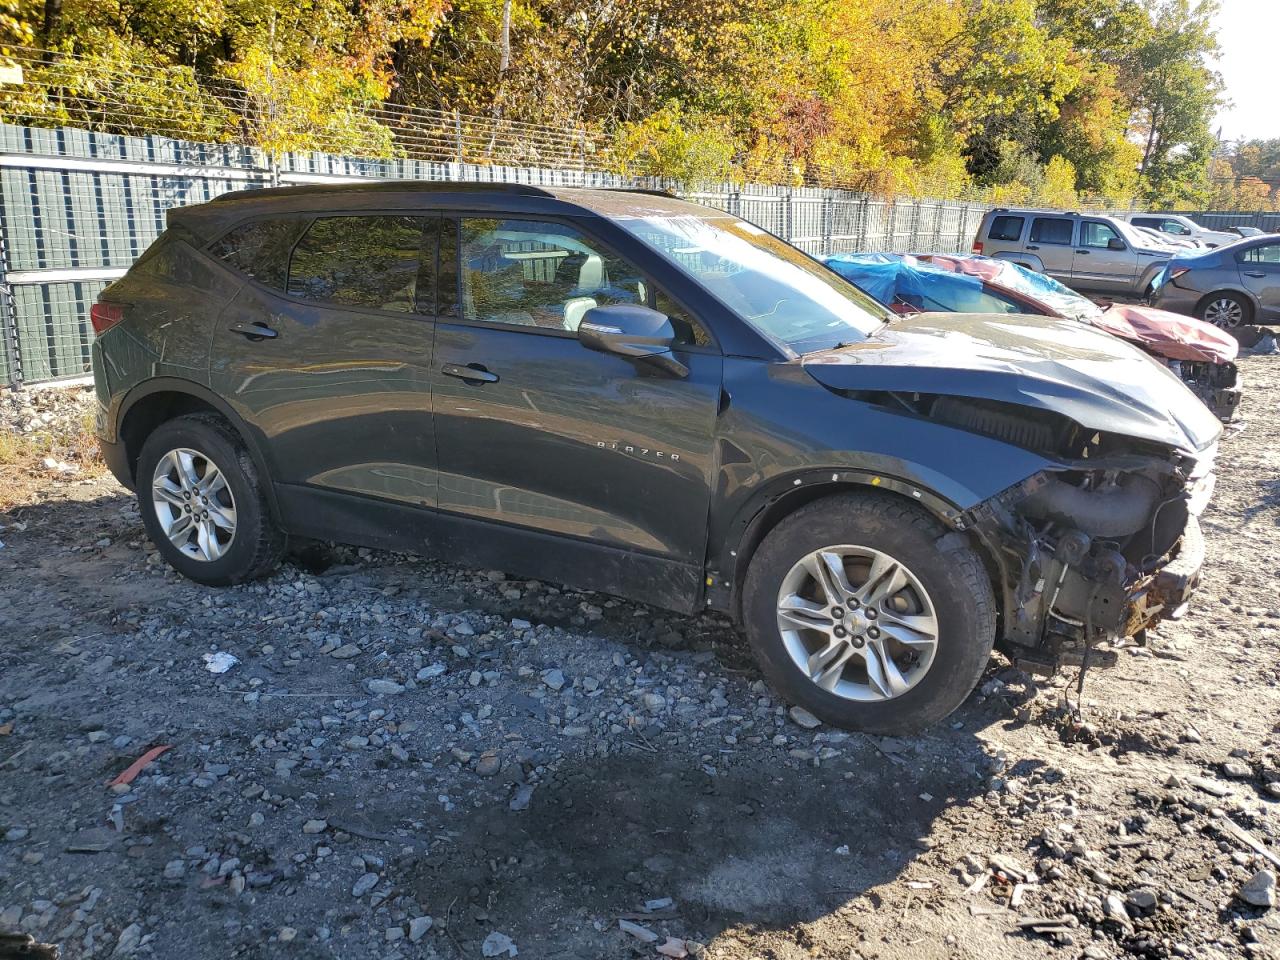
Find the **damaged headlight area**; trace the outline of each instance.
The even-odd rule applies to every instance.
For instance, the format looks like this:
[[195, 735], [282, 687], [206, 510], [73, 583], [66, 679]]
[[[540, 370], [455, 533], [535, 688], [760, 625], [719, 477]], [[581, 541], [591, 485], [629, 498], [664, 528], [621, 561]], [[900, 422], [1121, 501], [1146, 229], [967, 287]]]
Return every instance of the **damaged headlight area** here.
[[1242, 386], [1237, 365], [1231, 362], [1217, 363], [1170, 360], [1166, 364], [1221, 421], [1229, 422], [1235, 418], [1242, 394]]
[[[1056, 417], [1029, 418], [1021, 411], [956, 402], [971, 429], [1020, 441], [1055, 456], [1055, 468], [1044, 470], [967, 512], [962, 523], [987, 544], [1005, 588], [1002, 633], [1005, 650], [1025, 668], [1048, 672], [1061, 665], [1098, 663], [1098, 644], [1138, 636], [1157, 621], [1179, 616], [1198, 584], [1204, 554], [1198, 519], [1213, 491], [1216, 445], [1194, 456], [1128, 437], [1082, 431]], [[943, 408], [945, 418], [955, 422], [957, 415]]]

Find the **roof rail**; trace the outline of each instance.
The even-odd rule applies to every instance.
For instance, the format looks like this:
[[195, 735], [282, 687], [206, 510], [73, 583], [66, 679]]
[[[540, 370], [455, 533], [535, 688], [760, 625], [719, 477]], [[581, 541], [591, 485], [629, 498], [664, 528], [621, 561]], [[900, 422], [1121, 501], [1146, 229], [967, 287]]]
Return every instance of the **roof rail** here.
[[670, 190], [665, 188], [616, 187], [606, 187], [605, 190], [609, 192], [622, 192], [656, 196], [672, 199], [681, 199], [677, 194]]
[[250, 197], [260, 198], [264, 196], [302, 196], [316, 194], [355, 192], [379, 193], [384, 192], [447, 192], [451, 191], [503, 193], [518, 196], [554, 198], [554, 193], [540, 187], [526, 184], [498, 182], [403, 180], [379, 181], [347, 182], [300, 185], [228, 192], [217, 196], [212, 202], [240, 200]]

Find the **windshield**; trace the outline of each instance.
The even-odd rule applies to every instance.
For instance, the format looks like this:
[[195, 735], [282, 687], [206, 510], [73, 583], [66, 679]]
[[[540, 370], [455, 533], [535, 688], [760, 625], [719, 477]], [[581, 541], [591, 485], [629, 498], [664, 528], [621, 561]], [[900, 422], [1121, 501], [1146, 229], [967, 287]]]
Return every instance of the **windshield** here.
[[1132, 246], [1144, 249], [1168, 246], [1169, 239], [1149, 232], [1145, 232], [1143, 228], [1135, 226], [1127, 222], [1119, 220], [1115, 220], [1110, 223], [1125, 237]]
[[618, 224], [699, 282], [728, 307], [767, 336], [800, 354], [862, 340], [881, 325], [887, 312], [883, 306], [799, 250], [747, 222], [727, 215], [711, 216], [675, 216], [619, 217]]

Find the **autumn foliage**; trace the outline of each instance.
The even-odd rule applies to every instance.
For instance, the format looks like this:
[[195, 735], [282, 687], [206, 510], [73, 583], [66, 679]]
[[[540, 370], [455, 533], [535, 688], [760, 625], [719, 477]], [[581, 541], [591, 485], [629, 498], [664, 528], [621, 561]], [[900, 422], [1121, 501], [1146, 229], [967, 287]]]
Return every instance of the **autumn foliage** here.
[[[855, 186], [884, 192], [1069, 203], [1084, 197], [1199, 205], [1238, 187], [1210, 132], [1222, 89], [1210, 62], [1217, 46], [1209, 23], [1216, 0], [426, 0], [1, 0], [0, 27], [11, 42], [76, 55], [85, 89], [117, 75], [95, 122], [110, 127], [112, 110], [153, 112], [158, 133], [231, 140], [250, 127], [255, 142], [270, 150], [305, 148], [396, 152], [396, 132], [387, 110], [423, 108], [554, 127], [591, 143], [596, 164], [620, 171], [702, 180], [751, 179], [781, 183]], [[36, 90], [3, 92], [0, 109], [9, 115], [75, 123], [89, 96], [61, 77], [56, 98]], [[179, 108], [170, 88], [186, 84]]]

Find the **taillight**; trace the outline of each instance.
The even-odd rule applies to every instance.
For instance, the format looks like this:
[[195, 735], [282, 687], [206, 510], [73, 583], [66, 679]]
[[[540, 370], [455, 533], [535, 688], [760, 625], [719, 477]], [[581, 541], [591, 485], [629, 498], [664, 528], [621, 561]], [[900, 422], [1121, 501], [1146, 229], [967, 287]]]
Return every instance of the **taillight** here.
[[981, 241], [974, 241], [972, 248], [972, 253], [975, 255], [982, 255], [985, 247]]
[[1185, 274], [1189, 273], [1191, 268], [1183, 267], [1171, 269], [1169, 273], [1169, 281], [1175, 281]]
[[99, 301], [91, 306], [90, 313], [90, 320], [96, 335], [100, 336], [124, 318], [124, 308], [118, 304], [107, 303]]

